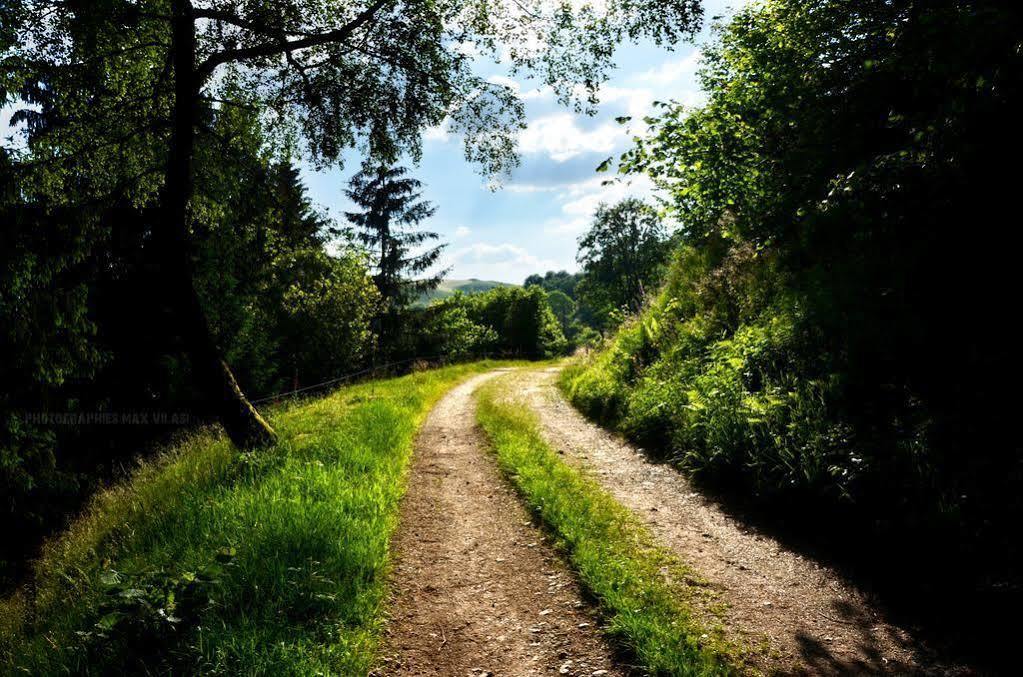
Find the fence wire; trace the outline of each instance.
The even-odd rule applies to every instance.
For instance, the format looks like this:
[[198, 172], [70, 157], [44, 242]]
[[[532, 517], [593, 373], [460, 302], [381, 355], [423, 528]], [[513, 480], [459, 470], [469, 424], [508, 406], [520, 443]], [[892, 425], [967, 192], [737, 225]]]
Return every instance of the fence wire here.
[[397, 367], [413, 363], [420, 362], [435, 364], [453, 363], [457, 361], [469, 361], [479, 359], [491, 359], [491, 353], [477, 353], [465, 355], [461, 354], [456, 356], [448, 355], [416, 356], [397, 361], [372, 366], [315, 384], [280, 392], [250, 401], [253, 406], [270, 402], [275, 402], [307, 395], [322, 390], [326, 390], [368, 375], [383, 372], [388, 372]]

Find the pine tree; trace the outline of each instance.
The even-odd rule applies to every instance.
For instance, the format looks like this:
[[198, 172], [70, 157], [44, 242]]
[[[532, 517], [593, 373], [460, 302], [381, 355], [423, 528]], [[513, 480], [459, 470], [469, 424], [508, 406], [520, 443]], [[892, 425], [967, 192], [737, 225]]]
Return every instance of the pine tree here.
[[437, 209], [429, 202], [421, 199], [421, 182], [408, 176], [406, 168], [367, 162], [350, 181], [346, 194], [363, 211], [346, 213], [347, 220], [353, 224], [355, 238], [366, 247], [375, 263], [376, 273], [373, 278], [381, 297], [381, 338], [386, 347], [394, 344], [401, 313], [423, 293], [436, 289], [448, 270], [444, 270], [424, 277], [425, 273], [435, 266], [446, 244], [423, 250], [425, 244], [439, 239], [438, 233], [418, 230], [417, 225], [434, 214]]

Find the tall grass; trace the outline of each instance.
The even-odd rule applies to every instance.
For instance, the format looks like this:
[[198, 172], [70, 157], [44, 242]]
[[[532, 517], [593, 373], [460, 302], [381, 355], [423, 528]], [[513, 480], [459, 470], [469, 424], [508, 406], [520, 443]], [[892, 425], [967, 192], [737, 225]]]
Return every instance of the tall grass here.
[[693, 575], [666, 551], [656, 546], [649, 532], [599, 484], [583, 472], [565, 463], [544, 441], [533, 413], [507, 395], [515, 382], [506, 377], [484, 386], [479, 392], [478, 420], [491, 440], [500, 465], [531, 508], [558, 538], [583, 585], [596, 597], [609, 620], [609, 632], [634, 654], [647, 673], [654, 675], [719, 675], [732, 673], [737, 661], [734, 648], [728, 646], [716, 630], [707, 626], [689, 606], [693, 593], [683, 583]]
[[[558, 383], [568, 399], [585, 415], [623, 434], [653, 455], [667, 458], [688, 473], [712, 483], [763, 498], [783, 496], [820, 497], [832, 502], [845, 502], [869, 467], [863, 460], [870, 457], [870, 438], [854, 435], [848, 419], [840, 410], [841, 382], [827, 368], [808, 334], [799, 304], [787, 297], [757, 312], [734, 313], [743, 319], [727, 322], [716, 316], [732, 314], [709, 302], [701, 309], [683, 284], [689, 275], [700, 281], [711, 274], [685, 265], [692, 254], [684, 252], [673, 271], [674, 278], [651, 306], [624, 326], [597, 354], [576, 361], [563, 371]], [[919, 443], [917, 437], [907, 436], [906, 447]]]
[[132, 479], [97, 495], [87, 510], [65, 533], [48, 544], [36, 565], [32, 587], [0, 602], [0, 654], [5, 672], [36, 674], [108, 674], [115, 672], [234, 674], [365, 674], [371, 665], [380, 627], [388, 553], [415, 432], [433, 403], [458, 380], [494, 365], [478, 362], [347, 388], [325, 398], [284, 407], [270, 415], [281, 436], [277, 448], [240, 455], [219, 435], [200, 433], [139, 469]]

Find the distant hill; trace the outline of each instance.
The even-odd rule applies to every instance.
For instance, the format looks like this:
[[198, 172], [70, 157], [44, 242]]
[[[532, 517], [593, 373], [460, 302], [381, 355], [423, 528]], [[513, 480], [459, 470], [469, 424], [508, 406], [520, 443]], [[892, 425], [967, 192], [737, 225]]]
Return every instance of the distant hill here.
[[444, 279], [436, 290], [421, 295], [416, 305], [427, 305], [432, 301], [445, 298], [452, 295], [457, 291], [467, 294], [481, 293], [497, 287], [518, 286], [508, 283], [471, 278], [471, 279]]

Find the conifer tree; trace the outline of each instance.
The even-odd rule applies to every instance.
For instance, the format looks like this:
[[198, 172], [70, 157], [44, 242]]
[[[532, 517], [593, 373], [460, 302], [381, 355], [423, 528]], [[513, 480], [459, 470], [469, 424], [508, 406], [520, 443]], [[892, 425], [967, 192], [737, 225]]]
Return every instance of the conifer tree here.
[[443, 244], [424, 249], [426, 244], [440, 239], [437, 233], [417, 229], [417, 225], [434, 214], [437, 209], [429, 202], [421, 199], [421, 182], [408, 176], [408, 171], [403, 167], [367, 162], [350, 181], [346, 194], [362, 211], [346, 213], [346, 217], [353, 225], [355, 239], [367, 248], [376, 268], [374, 280], [381, 297], [381, 340], [386, 348], [394, 345], [403, 311], [423, 293], [436, 289], [447, 271], [441, 271], [426, 275], [436, 264], [444, 248]]

